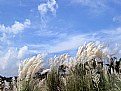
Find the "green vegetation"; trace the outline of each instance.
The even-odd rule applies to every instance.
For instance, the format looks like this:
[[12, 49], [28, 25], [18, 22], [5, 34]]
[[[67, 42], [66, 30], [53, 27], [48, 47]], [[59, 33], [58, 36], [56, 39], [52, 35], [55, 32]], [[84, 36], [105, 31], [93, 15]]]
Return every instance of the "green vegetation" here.
[[[100, 47], [101, 46], [97, 46], [93, 43], [90, 43], [81, 47], [80, 47], [75, 58], [69, 58], [68, 54], [65, 54], [57, 57], [57, 56], [52, 60], [53, 59], [48, 60], [50, 61], [50, 68], [48, 72], [46, 69], [46, 71], [41, 67], [43, 60], [42, 62], [43, 59], [38, 56], [36, 57], [31, 58], [25, 61], [20, 70], [18, 79], [18, 91], [121, 91], [121, 73], [118, 71], [121, 71], [121, 64], [120, 62], [121, 60], [117, 61], [116, 60], [117, 64], [115, 66], [114, 63], [110, 62], [110, 60], [106, 54], [104, 53]], [[34, 75], [35, 76], [36, 72], [40, 71], [40, 69], [42, 69], [39, 75], [40, 76], [35, 77], [37, 79], [33, 79]], [[108, 66], [106, 66], [102, 60], [105, 60], [103, 59], [107, 59], [109, 62]], [[114, 59], [112, 57], [111, 61], [116, 59]], [[41, 74], [41, 72], [43, 73], [45, 74]], [[117, 68], [117, 73], [116, 71]], [[115, 71], [110, 71], [113, 70]], [[23, 79], [25, 80], [20, 80]]]

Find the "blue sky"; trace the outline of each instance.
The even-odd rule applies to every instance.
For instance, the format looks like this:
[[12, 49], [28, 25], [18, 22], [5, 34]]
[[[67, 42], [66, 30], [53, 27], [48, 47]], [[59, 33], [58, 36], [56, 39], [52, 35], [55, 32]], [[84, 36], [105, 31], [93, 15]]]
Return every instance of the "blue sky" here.
[[107, 48], [108, 52], [113, 52], [117, 54], [117, 56], [120, 56], [121, 52], [121, 45], [120, 47], [121, 41], [121, 1], [119, 0], [64, 0], [11, 0], [0, 0], [0, 74], [8, 76], [14, 75], [18, 74], [17, 73], [18, 64], [24, 59], [31, 56], [39, 54], [50, 57], [56, 54], [58, 55], [62, 53], [68, 52], [72, 56], [76, 53], [77, 49], [80, 45], [84, 44], [84, 42], [95, 41], [98, 43], [102, 43], [107, 46], [109, 46]]

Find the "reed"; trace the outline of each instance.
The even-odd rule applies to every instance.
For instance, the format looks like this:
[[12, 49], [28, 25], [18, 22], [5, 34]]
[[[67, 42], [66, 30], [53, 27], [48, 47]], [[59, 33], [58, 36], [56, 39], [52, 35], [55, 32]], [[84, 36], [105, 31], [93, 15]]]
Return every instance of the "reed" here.
[[37, 75], [35, 75], [38, 71], [41, 74], [44, 69], [45, 69], [43, 65], [43, 60], [40, 56], [36, 56], [29, 59], [27, 59], [21, 64], [19, 69], [18, 84], [18, 91], [121, 91], [121, 81], [120, 74], [113, 73], [110, 74], [108, 69], [106, 69], [106, 65], [104, 64], [104, 60], [106, 60], [111, 61], [109, 59], [110, 57], [103, 51], [101, 46], [96, 44], [92, 42], [91, 42], [87, 44], [85, 44], [78, 49], [76, 57], [72, 57], [67, 54], [59, 55], [61, 56], [56, 56], [52, 59], [53, 58], [49, 59], [49, 66], [50, 66], [49, 70], [47, 74], [46, 73], [42, 79], [40, 75], [40, 78], [32, 79]]

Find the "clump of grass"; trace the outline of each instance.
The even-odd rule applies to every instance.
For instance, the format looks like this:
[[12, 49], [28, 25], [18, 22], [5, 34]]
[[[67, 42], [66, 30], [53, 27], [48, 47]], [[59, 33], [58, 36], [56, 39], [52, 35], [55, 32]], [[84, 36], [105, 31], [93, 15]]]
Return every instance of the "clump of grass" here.
[[86, 74], [86, 69], [85, 69], [83, 64], [80, 63], [76, 65], [74, 70], [72, 70], [70, 75], [66, 77], [68, 78], [66, 78], [67, 80], [66, 84], [67, 88], [67, 91], [93, 91], [92, 88], [93, 84], [92, 86], [92, 82], [89, 74]]
[[52, 68], [50, 73], [48, 75], [46, 79], [47, 91], [67, 91], [65, 89], [65, 85], [63, 80], [61, 76], [60, 75], [58, 70], [54, 68]]
[[39, 71], [39, 70], [43, 68], [43, 58], [42, 60], [41, 56], [38, 55], [38, 56], [35, 57], [35, 56], [29, 59], [24, 60], [24, 62], [20, 65], [19, 69], [18, 82], [17, 83], [18, 87], [18, 91], [36, 91], [36, 90], [38, 87], [38, 82], [39, 84], [38, 79], [34, 79], [35, 73]]
[[[45, 78], [41, 79], [42, 80], [37, 79], [33, 79], [33, 77], [38, 70], [43, 66], [41, 66], [41, 62], [42, 60], [38, 57], [34, 57], [25, 61], [19, 72], [18, 85], [18, 91], [121, 91], [121, 81], [119, 77], [115, 74], [109, 74], [108, 70], [105, 69], [105, 65], [103, 65], [103, 56], [107, 56], [103, 53], [100, 47], [95, 45], [94, 43], [90, 43], [81, 47], [80, 47], [75, 58], [70, 58], [70, 61], [68, 57], [69, 57], [68, 54], [64, 54], [59, 57], [55, 56], [54, 59], [55, 60], [50, 60], [50, 71]], [[64, 72], [64, 74], [61, 73], [63, 70]], [[66, 73], [65, 72], [66, 71], [68, 71], [68, 74]], [[68, 70], [66, 69], [67, 66]]]

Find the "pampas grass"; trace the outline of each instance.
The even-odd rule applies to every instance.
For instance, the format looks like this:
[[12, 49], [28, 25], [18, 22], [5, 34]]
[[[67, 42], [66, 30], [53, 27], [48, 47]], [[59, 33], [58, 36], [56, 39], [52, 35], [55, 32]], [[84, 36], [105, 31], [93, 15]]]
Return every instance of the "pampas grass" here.
[[23, 64], [21, 64], [19, 68], [21, 69], [19, 69], [18, 82], [18, 90], [21, 91], [34, 91], [35, 88], [38, 83], [35, 79], [32, 78], [34, 77], [36, 72], [37, 72], [41, 69], [43, 69], [43, 60], [39, 55], [37, 56], [35, 58], [35, 56], [29, 59], [24, 60]]
[[[93, 42], [89, 42], [91, 43], [85, 44], [78, 49], [76, 57], [72, 57], [67, 54], [63, 54], [59, 56], [54, 56], [54, 58], [51, 58], [47, 61], [49, 61], [49, 67], [48, 71], [46, 71], [43, 64], [44, 64], [44, 60], [39, 56], [35, 56], [31, 58], [24, 60], [24, 62], [20, 64], [19, 69], [18, 81], [17, 85], [18, 87], [18, 91], [121, 91], [121, 81], [120, 74], [114, 74], [116, 73], [110, 74], [109, 75], [108, 68], [107, 70], [105, 63], [104, 65], [104, 60], [108, 60], [109, 61], [110, 56], [105, 53], [102, 49], [100, 45], [95, 45], [97, 44]], [[36, 74], [37, 72], [41, 72], [39, 74], [41, 75], [40, 78], [36, 78]], [[41, 77], [44, 73], [44, 77], [42, 79]], [[35, 79], [33, 78], [34, 76], [35, 78]]]
[[46, 80], [47, 90], [48, 91], [67, 91], [65, 89], [65, 85], [63, 80], [59, 73], [56, 69], [52, 68], [54, 69], [51, 69], [51, 73], [49, 73]]

